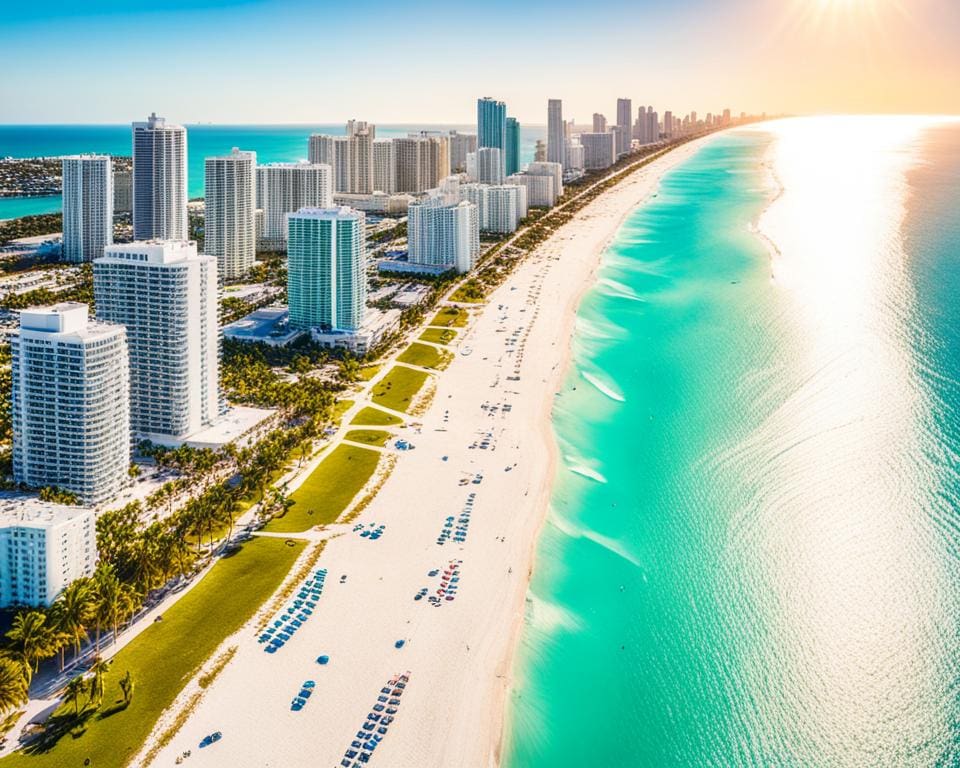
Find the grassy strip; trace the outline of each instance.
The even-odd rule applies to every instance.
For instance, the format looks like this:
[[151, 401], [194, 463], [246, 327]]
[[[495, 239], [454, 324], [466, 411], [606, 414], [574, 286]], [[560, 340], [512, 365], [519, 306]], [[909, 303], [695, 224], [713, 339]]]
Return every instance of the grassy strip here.
[[411, 404], [412, 399], [423, 385], [429, 375], [425, 372], [401, 366], [395, 366], [389, 372], [373, 389], [372, 398], [376, 404], [398, 411], [407, 411]]
[[419, 337], [421, 340], [446, 345], [450, 343], [456, 338], [457, 334], [454, 330], [447, 328], [438, 328], [428, 327]]
[[399, 417], [376, 408], [365, 407], [357, 414], [351, 422], [351, 424], [376, 426], [393, 426], [400, 425], [404, 422]]
[[358, 429], [360, 430], [352, 430], [346, 433], [345, 439], [355, 442], [384, 447], [391, 437], [391, 433], [380, 430]]
[[265, 527], [265, 531], [284, 533], [305, 531], [315, 526], [335, 522], [367, 482], [375, 470], [380, 454], [376, 451], [345, 445], [338, 445], [317, 467], [299, 488], [290, 495], [294, 505], [281, 517], [275, 518]]
[[378, 373], [382, 366], [380, 365], [368, 365], [362, 367], [359, 371], [359, 378], [363, 381], [368, 381], [374, 377]]
[[[170, 706], [178, 694], [225, 638], [237, 631], [280, 584], [304, 546], [301, 541], [289, 546], [282, 540], [259, 538], [244, 544], [238, 553], [220, 560], [201, 581], [163, 614], [163, 620], [151, 625], [116, 655], [104, 682], [106, 697], [101, 710], [86, 709], [77, 720], [73, 705], [60, 707], [48, 722], [47, 734], [22, 751], [3, 759], [3, 768], [60, 768], [84, 765], [85, 759], [98, 768], [122, 768], [139, 751], [163, 711]], [[129, 670], [137, 688], [129, 706], [123, 706], [118, 682]]]
[[467, 324], [469, 317], [469, 311], [463, 308], [455, 307], [447, 307], [439, 310], [429, 325], [448, 328], [453, 327], [463, 327]]
[[287, 602], [293, 593], [298, 590], [313, 570], [325, 547], [327, 541], [320, 541], [312, 549], [308, 550], [304, 561], [297, 570], [287, 578], [282, 589], [277, 592], [271, 601], [260, 614], [256, 634], [260, 634], [268, 625], [270, 621], [281, 609]]
[[442, 369], [449, 364], [451, 357], [449, 353], [429, 345], [414, 342], [398, 356], [397, 361], [432, 369]]
[[338, 422], [341, 420], [344, 414], [349, 408], [353, 406], [354, 402], [353, 400], [346, 399], [344, 400], [337, 400], [334, 405], [333, 414], [333, 421]]

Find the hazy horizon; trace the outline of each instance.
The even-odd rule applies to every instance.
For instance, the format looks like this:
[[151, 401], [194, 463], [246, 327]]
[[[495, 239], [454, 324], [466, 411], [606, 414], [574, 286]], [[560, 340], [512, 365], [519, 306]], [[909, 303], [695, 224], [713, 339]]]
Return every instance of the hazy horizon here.
[[142, 0], [102, 0], [82, 7], [58, 1], [7, 8], [0, 36], [0, 124], [123, 124], [154, 111], [182, 124], [323, 124], [356, 118], [395, 124], [473, 123], [476, 97], [490, 95], [506, 101], [510, 113], [528, 125], [544, 124], [547, 98], [563, 98], [565, 115], [587, 124], [594, 111], [613, 117], [618, 96], [679, 114], [721, 111], [778, 114], [955, 114], [960, 112], [960, 45], [960, 3], [945, 0], [843, 0], [729, 0], [721, 4], [692, 0], [674, 3], [614, 1], [605, 15], [583, 13], [579, 4], [533, 2], [517, 6], [494, 0], [481, 11], [433, 2], [401, 5], [375, 1], [361, 6], [309, 4], [302, 0], [175, 0], [159, 8]]

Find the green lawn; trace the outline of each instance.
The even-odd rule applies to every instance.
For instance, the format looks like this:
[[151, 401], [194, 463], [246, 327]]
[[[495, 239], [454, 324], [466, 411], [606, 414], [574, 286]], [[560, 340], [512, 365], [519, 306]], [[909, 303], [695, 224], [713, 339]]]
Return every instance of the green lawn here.
[[398, 356], [397, 361], [428, 368], [439, 369], [445, 368], [449, 363], [451, 359], [451, 355], [445, 351], [429, 345], [414, 342]]
[[453, 341], [457, 335], [456, 331], [450, 329], [434, 328], [427, 328], [419, 337], [421, 340], [446, 345]]
[[401, 425], [403, 422], [401, 418], [376, 408], [364, 407], [352, 420], [350, 424], [378, 426], [392, 426]]
[[429, 376], [426, 372], [416, 370], [401, 366], [395, 366], [388, 373], [373, 389], [372, 398], [376, 404], [395, 410], [404, 412], [409, 409], [412, 397], [418, 392]]
[[430, 325], [444, 327], [464, 327], [467, 323], [469, 316], [468, 310], [456, 307], [448, 307], [439, 311], [433, 319]]
[[[242, 626], [279, 586], [303, 548], [302, 541], [289, 546], [281, 539], [257, 538], [244, 544], [239, 552], [218, 562], [200, 583], [164, 613], [162, 621], [154, 623], [115, 656], [110, 671], [106, 674], [104, 702], [99, 712], [88, 711], [84, 725], [74, 729], [74, 706], [60, 708], [49, 721], [51, 730], [63, 734], [58, 741], [52, 733], [24, 751], [2, 759], [3, 768], [64, 768], [83, 765], [87, 757], [92, 768], [122, 768], [141, 747], [160, 715], [224, 639]], [[133, 698], [128, 708], [123, 708], [118, 681], [128, 670], [136, 686]]]
[[359, 429], [350, 431], [345, 435], [345, 439], [364, 444], [380, 446], [385, 446], [392, 435], [388, 432], [380, 430]]
[[360, 381], [368, 381], [374, 377], [378, 373], [381, 368], [381, 365], [368, 365], [362, 367], [359, 372]]
[[335, 522], [373, 474], [381, 455], [376, 451], [340, 444], [323, 460], [299, 488], [290, 495], [295, 504], [282, 516], [273, 520], [265, 527], [264, 531], [285, 533], [305, 531], [315, 526]]

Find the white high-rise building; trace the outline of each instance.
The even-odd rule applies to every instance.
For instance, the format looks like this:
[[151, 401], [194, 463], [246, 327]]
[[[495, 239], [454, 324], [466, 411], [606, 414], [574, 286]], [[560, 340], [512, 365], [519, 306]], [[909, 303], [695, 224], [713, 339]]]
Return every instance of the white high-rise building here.
[[598, 113], [594, 113], [592, 118], [593, 132], [598, 133], [606, 132], [607, 128], [607, 121], [605, 115]]
[[308, 152], [308, 163], [328, 165], [332, 172], [331, 182], [333, 191], [340, 192], [349, 192], [351, 184], [351, 148], [350, 137], [315, 134], [309, 137]]
[[114, 194], [112, 164], [109, 156], [80, 155], [62, 158], [63, 260], [71, 262], [87, 262], [102, 255], [103, 247], [113, 242], [113, 228]]
[[237, 279], [246, 274], [254, 265], [256, 250], [255, 212], [256, 208], [256, 193], [255, 178], [256, 152], [242, 152], [236, 147], [229, 155], [207, 158], [205, 162], [205, 198], [204, 251], [217, 259], [218, 272], [221, 279]]
[[589, 170], [602, 170], [608, 168], [614, 164], [617, 158], [616, 135], [611, 132], [606, 133], [580, 133], [580, 142], [584, 150], [584, 169]]
[[460, 186], [461, 199], [466, 200], [477, 206], [480, 231], [505, 234], [514, 232], [528, 212], [526, 187], [519, 185], [503, 185], [465, 184]]
[[576, 138], [566, 139], [565, 150], [565, 160], [564, 171], [583, 172], [585, 165], [585, 154], [584, 147]]
[[348, 139], [349, 154], [348, 187], [347, 191], [353, 194], [369, 194], [375, 191], [374, 178], [374, 156], [375, 126], [362, 121], [349, 120], [346, 127]]
[[160, 443], [177, 443], [214, 423], [220, 414], [219, 369], [220, 359], [220, 336], [218, 314], [217, 260], [211, 255], [199, 255], [194, 241], [148, 241], [109, 246], [102, 258], [94, 261], [94, 290], [97, 318], [126, 326], [130, 365], [130, 424], [136, 436]]
[[364, 214], [348, 207], [327, 209], [305, 208], [288, 216], [289, 232], [287, 286], [290, 323], [294, 328], [315, 328], [338, 331], [357, 331], [362, 327], [366, 311], [367, 279], [366, 275], [367, 257]]
[[469, 201], [450, 200], [447, 195], [439, 192], [423, 200], [412, 204], [408, 207], [408, 259], [411, 263], [435, 266], [450, 266], [460, 273], [466, 273], [474, 267], [480, 251], [478, 207]]
[[566, 170], [567, 166], [565, 155], [565, 132], [562, 111], [562, 101], [558, 99], [549, 99], [548, 104], [547, 147], [547, 161], [560, 163]]
[[675, 129], [672, 111], [668, 110], [664, 112], [663, 125], [663, 131], [665, 138], [669, 139], [673, 138]]
[[554, 188], [557, 198], [563, 194], [563, 168], [559, 163], [541, 162], [533, 162], [528, 165], [526, 172], [529, 175], [544, 176], [544, 175], [553, 177], [554, 181]]
[[131, 447], [127, 333], [123, 326], [89, 320], [87, 304], [67, 302], [48, 307], [26, 310], [20, 313], [19, 330], [11, 336], [12, 368], [13, 473], [15, 481], [34, 487], [56, 486], [76, 494], [83, 504], [96, 505], [112, 500], [128, 481]]
[[374, 190], [388, 194], [396, 192], [396, 159], [393, 141], [389, 139], [378, 139], [373, 142], [373, 182]]
[[187, 133], [181, 125], [167, 125], [164, 118], [151, 114], [147, 122], [133, 122], [133, 234], [135, 239], [186, 239], [188, 235], [187, 202]]
[[506, 183], [510, 185], [521, 185], [526, 188], [528, 205], [532, 207], [543, 207], [548, 208], [556, 205], [555, 178], [551, 175], [540, 175], [532, 174], [528, 172], [511, 175], [506, 178]]
[[481, 183], [485, 184], [498, 185], [503, 183], [504, 177], [502, 154], [500, 148], [490, 147], [479, 147], [476, 153], [476, 179]]
[[17, 497], [0, 501], [0, 607], [50, 605], [63, 589], [76, 579], [89, 576], [93, 573], [97, 560], [95, 513], [91, 508], [51, 504], [29, 497]]
[[329, 207], [333, 204], [332, 170], [329, 165], [321, 163], [276, 163], [256, 166], [256, 207], [263, 210], [263, 230], [258, 234], [260, 250], [286, 250], [287, 227], [286, 216], [305, 207]]

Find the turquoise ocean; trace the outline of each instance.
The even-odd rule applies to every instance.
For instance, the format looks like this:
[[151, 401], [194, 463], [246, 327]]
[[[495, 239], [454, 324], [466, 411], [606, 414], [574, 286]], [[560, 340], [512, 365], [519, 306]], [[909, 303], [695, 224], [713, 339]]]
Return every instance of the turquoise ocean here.
[[[260, 163], [296, 161], [307, 157], [308, 137], [315, 132], [341, 136], [345, 129], [344, 125], [271, 125], [255, 126], [187, 125], [188, 157], [188, 193], [191, 198], [204, 196], [204, 162], [206, 157], [227, 153], [234, 147], [256, 152]], [[131, 127], [127, 125], [0, 125], [0, 157], [51, 157], [71, 154], [94, 153], [131, 156]], [[57, 212], [61, 209], [61, 197], [39, 197], [0, 198], [0, 220], [35, 214]], [[464, 125], [377, 125], [377, 138], [404, 137], [409, 131], [455, 129], [465, 133], [476, 133], [476, 127]], [[521, 130], [521, 165], [533, 161], [536, 140], [545, 138], [545, 128], [536, 126], [523, 126]]]
[[508, 768], [561, 768], [567, 766], [676, 766], [827, 767], [960, 765], [960, 176], [960, 123], [852, 118], [799, 120], [718, 136], [664, 178], [658, 194], [627, 219], [578, 311], [570, 369], [553, 408], [559, 456], [552, 504], [538, 546], [507, 712], [504, 764]]

